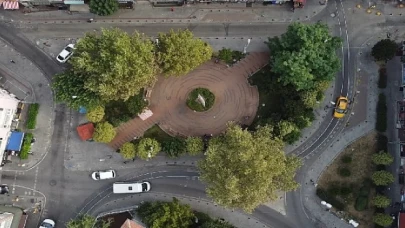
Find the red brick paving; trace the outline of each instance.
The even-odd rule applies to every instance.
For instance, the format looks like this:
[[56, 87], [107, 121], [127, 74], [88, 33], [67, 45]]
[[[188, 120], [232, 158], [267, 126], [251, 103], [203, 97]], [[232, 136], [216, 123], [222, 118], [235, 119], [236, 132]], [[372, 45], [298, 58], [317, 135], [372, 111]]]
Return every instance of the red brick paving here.
[[[157, 124], [170, 135], [192, 136], [200, 136], [206, 134], [218, 135], [226, 129], [226, 124], [230, 121], [235, 121], [240, 123], [249, 125], [253, 120], [259, 104], [259, 96], [257, 88], [249, 85], [247, 79], [250, 75], [258, 70], [268, 63], [269, 58], [268, 53], [251, 53], [243, 60], [229, 68], [222, 64], [216, 64], [212, 61], [207, 62], [185, 76], [181, 77], [172, 77], [168, 78], [160, 77], [154, 87], [151, 95], [149, 108], [153, 111], [154, 115], [143, 122], [140, 118], [135, 118], [117, 128], [117, 136], [109, 145], [114, 148], [118, 148], [124, 143], [130, 141], [136, 136], [142, 136], [144, 132], [155, 124]], [[189, 93], [194, 89], [199, 87], [203, 87], [208, 89], [215, 94], [215, 103], [211, 109], [205, 112], [194, 112], [186, 106], [186, 100]], [[245, 119], [246, 115], [250, 118]]]

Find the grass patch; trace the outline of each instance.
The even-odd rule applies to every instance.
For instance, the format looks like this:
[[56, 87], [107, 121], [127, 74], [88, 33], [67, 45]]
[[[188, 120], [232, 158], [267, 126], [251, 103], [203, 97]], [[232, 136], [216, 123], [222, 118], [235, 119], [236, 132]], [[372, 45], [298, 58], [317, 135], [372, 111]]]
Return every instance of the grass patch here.
[[379, 75], [378, 88], [383, 89], [387, 87], [387, 73], [386, 68], [380, 68], [379, 71]]
[[24, 138], [21, 150], [19, 154], [21, 160], [22, 159], [27, 159], [30, 151], [31, 149], [31, 142], [33, 138], [33, 134], [31, 133], [26, 133]]
[[27, 129], [31, 129], [29, 130], [35, 129], [37, 121], [37, 117], [39, 109], [39, 104], [37, 103], [33, 103], [35, 104], [30, 104], [29, 107], [27, 117], [26, 125]]
[[150, 128], [146, 131], [144, 133], [143, 137], [146, 138], [152, 138], [156, 140], [161, 143], [164, 141], [169, 140], [174, 137], [169, 135], [161, 129], [158, 125], [154, 125], [154, 126]]
[[[188, 107], [193, 110], [199, 112], [207, 111], [208, 110], [214, 105], [215, 101], [215, 95], [207, 89], [205, 88], [196, 88], [189, 94], [186, 102]], [[205, 106], [201, 104], [198, 100], [198, 95], [200, 94], [205, 100]]]
[[386, 97], [382, 92], [381, 94], [380, 92], [376, 110], [377, 114], [376, 126], [376, 130], [379, 132], [385, 132], [387, 129], [387, 110]]
[[[385, 140], [381, 138], [379, 143], [379, 135], [377, 132], [372, 132], [350, 144], [333, 162], [323, 173], [318, 182], [318, 188], [328, 190], [326, 196], [333, 197], [332, 193], [336, 193], [335, 199], [333, 199], [345, 204], [345, 210], [351, 217], [356, 218], [359, 223], [364, 227], [374, 227], [372, 220], [374, 212], [374, 208], [369, 203], [376, 193], [369, 182], [369, 178], [372, 174], [376, 166], [372, 163], [371, 156], [379, 150], [379, 144]], [[339, 169], [344, 165], [345, 157], [351, 157], [352, 161], [350, 164], [351, 175], [347, 177], [343, 177], [339, 175]], [[352, 193], [348, 193], [347, 189], [343, 190], [341, 189], [350, 187]], [[367, 199], [358, 199], [360, 196]], [[356, 207], [361, 210], [363, 211], [356, 210]]]

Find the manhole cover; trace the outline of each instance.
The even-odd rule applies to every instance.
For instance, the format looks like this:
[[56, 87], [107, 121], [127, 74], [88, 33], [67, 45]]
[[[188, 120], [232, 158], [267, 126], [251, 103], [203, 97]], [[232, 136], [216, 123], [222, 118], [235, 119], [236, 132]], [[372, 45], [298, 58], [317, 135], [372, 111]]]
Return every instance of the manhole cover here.
[[53, 180], [52, 180], [49, 182], [50, 186], [55, 186], [57, 183], [57, 181]]

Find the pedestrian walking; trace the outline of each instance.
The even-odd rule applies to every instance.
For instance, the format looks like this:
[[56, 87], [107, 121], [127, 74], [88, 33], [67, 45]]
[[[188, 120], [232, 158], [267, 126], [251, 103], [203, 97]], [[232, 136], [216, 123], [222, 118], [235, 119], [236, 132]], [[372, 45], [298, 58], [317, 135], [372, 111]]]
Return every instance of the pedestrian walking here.
[[135, 162], [136, 158], [134, 158], [133, 157], [132, 162]]
[[15, 61], [11, 59], [10, 62], [15, 64]]

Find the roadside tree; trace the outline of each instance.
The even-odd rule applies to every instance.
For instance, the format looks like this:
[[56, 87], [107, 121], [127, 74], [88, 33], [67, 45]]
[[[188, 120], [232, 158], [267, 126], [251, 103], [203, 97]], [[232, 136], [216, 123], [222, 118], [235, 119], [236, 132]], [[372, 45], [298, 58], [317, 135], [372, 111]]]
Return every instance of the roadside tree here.
[[207, 184], [207, 194], [214, 199], [214, 201], [223, 206], [230, 208], [241, 208], [247, 212], [252, 212], [257, 206], [261, 204], [277, 198], [276, 191], [280, 190], [285, 191], [295, 190], [298, 186], [294, 179], [296, 170], [301, 164], [300, 160], [296, 157], [290, 156], [286, 157], [283, 151], [284, 144], [280, 139], [274, 138], [271, 132], [271, 128], [267, 126], [259, 128], [256, 132], [252, 133], [246, 130], [242, 130], [240, 126], [230, 124], [225, 134], [211, 139], [206, 154], [206, 158], [199, 163], [200, 175], [202, 180]]
[[386, 62], [394, 57], [398, 49], [398, 46], [395, 41], [388, 39], [383, 39], [378, 42], [373, 46], [371, 54], [377, 62], [378, 61], [382, 61]]
[[66, 225], [67, 228], [91, 228], [95, 227], [100, 228], [109, 228], [112, 221], [113, 220], [107, 221], [102, 221], [104, 220], [97, 221], [95, 217], [92, 216], [87, 214], [84, 214], [79, 216], [77, 217], [79, 218], [70, 220]]
[[187, 152], [191, 155], [197, 155], [202, 153], [204, 149], [204, 145], [203, 140], [199, 137], [188, 137], [185, 142], [186, 142], [186, 148]]
[[137, 153], [138, 157], [144, 160], [146, 160], [155, 156], [161, 151], [161, 147], [160, 143], [156, 140], [151, 138], [142, 138], [138, 144], [137, 151]]
[[107, 16], [112, 14], [118, 11], [118, 2], [115, 0], [90, 0], [89, 6], [91, 12], [100, 16]]
[[388, 153], [384, 151], [380, 151], [380, 152], [373, 154], [372, 159], [373, 163], [377, 165], [390, 165], [394, 160], [393, 156]]
[[163, 141], [162, 144], [162, 150], [171, 157], [177, 157], [186, 152], [186, 145], [184, 139], [176, 137], [172, 137], [168, 139]]
[[269, 38], [267, 43], [271, 53], [272, 58], [270, 63], [272, 67], [272, 72], [276, 73], [279, 77], [279, 81], [284, 85], [291, 84], [295, 86], [297, 91], [313, 89], [316, 81], [330, 81], [338, 71], [340, 67], [340, 63], [339, 58], [335, 51], [340, 47], [342, 42], [340, 38], [330, 36], [329, 30], [326, 24], [317, 23], [311, 24], [293, 23], [288, 27], [287, 32], [279, 37]]
[[90, 122], [96, 123], [100, 122], [103, 118], [105, 114], [103, 106], [96, 106], [96, 107], [92, 109], [87, 112], [86, 117]]
[[378, 225], [384, 227], [386, 227], [392, 224], [393, 220], [392, 217], [387, 214], [380, 213], [376, 213], [373, 218], [373, 222]]
[[71, 59], [72, 70], [75, 75], [84, 75], [84, 88], [98, 95], [103, 101], [118, 100], [126, 100], [132, 96], [139, 93], [143, 87], [147, 87], [155, 82], [157, 69], [155, 62], [154, 51], [154, 46], [146, 36], [136, 33], [131, 36], [119, 29], [102, 29], [100, 35], [93, 33], [87, 33], [83, 39], [77, 43], [75, 52]]
[[127, 142], [123, 144], [120, 149], [120, 153], [124, 159], [132, 159], [136, 157], [136, 147], [133, 143], [129, 142]]
[[147, 227], [154, 228], [163, 228], [161, 227], [170, 228], [189, 228], [192, 224], [195, 217], [189, 205], [180, 204], [180, 202], [174, 197], [172, 202], [162, 202], [158, 201], [154, 202], [146, 202], [141, 204], [136, 210], [143, 223], [147, 224]]
[[391, 199], [383, 195], [377, 194], [373, 199], [373, 203], [376, 207], [380, 208], [384, 208], [388, 207], [391, 203]]
[[386, 186], [394, 182], [395, 180], [395, 179], [392, 173], [389, 172], [384, 170], [380, 170], [382, 171], [377, 171], [373, 173], [371, 178], [375, 185], [380, 186]]
[[96, 125], [93, 137], [94, 141], [104, 143], [108, 143], [112, 141], [116, 135], [116, 131], [112, 125], [110, 123], [106, 122], [101, 122]]
[[157, 47], [157, 52], [158, 62], [162, 69], [165, 75], [170, 76], [180, 76], [186, 74], [203, 63], [209, 60], [212, 56], [212, 49], [210, 45], [203, 41], [197, 38], [195, 38], [192, 32], [188, 30], [180, 30], [176, 31], [172, 30], [167, 33], [160, 33], [158, 37], [159, 41]]

